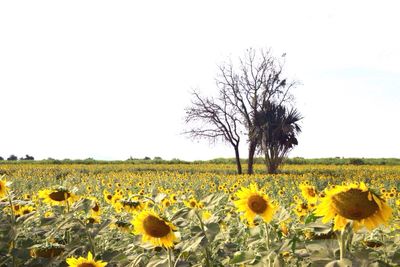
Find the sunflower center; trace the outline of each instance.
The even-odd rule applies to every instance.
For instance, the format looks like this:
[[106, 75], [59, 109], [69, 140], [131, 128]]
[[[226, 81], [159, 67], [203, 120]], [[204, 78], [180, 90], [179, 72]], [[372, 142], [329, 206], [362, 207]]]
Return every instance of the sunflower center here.
[[24, 216], [25, 215], [30, 213], [30, 210], [27, 209], [23, 211]]
[[96, 267], [96, 265], [92, 263], [81, 263], [76, 266], [78, 267]]
[[57, 191], [50, 193], [49, 196], [52, 200], [57, 201], [63, 201], [69, 198], [70, 197], [70, 193], [61, 191]]
[[151, 236], [157, 238], [161, 238], [169, 234], [171, 229], [170, 228], [164, 221], [154, 216], [150, 215], [143, 220], [143, 226], [146, 233]]
[[343, 192], [337, 194], [332, 197], [333, 205], [336, 210], [338, 214], [347, 219], [355, 220], [359, 220], [367, 218], [375, 213], [379, 208], [378, 204], [373, 200], [369, 201], [368, 197], [369, 191], [364, 192], [359, 189], [350, 189], [349, 191]]
[[264, 212], [267, 208], [267, 201], [262, 197], [258, 195], [254, 195], [250, 197], [249, 198], [247, 202], [248, 207], [254, 212], [258, 214], [260, 214]]
[[93, 211], [98, 212], [99, 210], [99, 205], [96, 203], [94, 207], [92, 209]]
[[312, 197], [315, 197], [316, 195], [316, 194], [313, 188], [308, 188], [308, 195]]

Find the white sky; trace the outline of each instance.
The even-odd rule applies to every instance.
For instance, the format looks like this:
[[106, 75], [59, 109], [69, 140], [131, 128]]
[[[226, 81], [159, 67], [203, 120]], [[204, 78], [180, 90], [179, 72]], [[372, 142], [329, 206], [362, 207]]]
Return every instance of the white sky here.
[[[288, 74], [304, 83], [293, 92], [297, 99], [297, 107], [305, 117], [299, 146], [289, 156], [318, 157], [400, 157], [400, 105], [400, 68], [399, 7], [395, 1], [251, 1], [81, 1], [52, 1], [0, 1], [0, 156], [7, 157], [12, 153], [20, 157], [29, 154], [38, 159], [50, 157], [62, 159], [67, 158], [125, 159], [129, 157], [160, 156], [166, 159], [179, 158], [188, 160], [235, 156], [230, 146], [222, 144], [210, 146], [207, 141], [193, 142], [179, 134], [184, 130], [184, 109], [190, 102], [190, 90], [195, 87], [208, 94], [216, 92], [214, 80], [217, 73], [217, 65], [231, 56], [236, 59], [248, 48], [271, 47], [276, 55], [286, 52]], [[240, 155], [246, 158], [247, 150], [244, 142]]]

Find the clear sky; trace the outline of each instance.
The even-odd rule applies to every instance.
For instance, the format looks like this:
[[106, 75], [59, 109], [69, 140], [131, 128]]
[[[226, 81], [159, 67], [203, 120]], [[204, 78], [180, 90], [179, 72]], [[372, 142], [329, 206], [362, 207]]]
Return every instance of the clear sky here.
[[[302, 133], [299, 139], [299, 145], [289, 156], [318, 157], [400, 157], [400, 48], [399, 28], [400, 22], [398, 1], [219, 1], [81, 1], [0, 1], [0, 156], [7, 157], [12, 153], [20, 157], [29, 154], [39, 159], [50, 157], [62, 159], [67, 158], [126, 159], [130, 157], [159, 156], [166, 159], [179, 158], [189, 160], [234, 156], [230, 146], [223, 144], [209, 145], [207, 141], [193, 142], [180, 134], [184, 129], [184, 109], [190, 102], [190, 89], [197, 88], [210, 96], [216, 92], [214, 79], [217, 73], [217, 65], [229, 57], [237, 58], [249, 47], [260, 48], [271, 47], [277, 56], [286, 51], [287, 71], [290, 77], [300, 80], [303, 84], [293, 91], [298, 108], [304, 116]], [[244, 142], [240, 155], [246, 157], [246, 147]]]

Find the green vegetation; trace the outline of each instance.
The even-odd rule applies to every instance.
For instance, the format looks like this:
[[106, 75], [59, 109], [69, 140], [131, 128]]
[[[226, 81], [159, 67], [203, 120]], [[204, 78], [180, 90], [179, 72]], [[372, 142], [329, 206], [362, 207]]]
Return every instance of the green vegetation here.
[[[159, 157], [152, 158], [146, 157], [146, 159], [139, 159], [117, 160], [108, 161], [106, 160], [98, 160], [90, 158], [88, 159], [79, 159], [75, 160], [67, 159], [60, 160], [56, 159], [38, 160], [32, 161], [34, 160], [12, 161], [0, 160], [0, 164], [18, 164], [25, 163], [48, 164], [119, 164], [123, 163], [140, 164], [191, 164], [189, 163], [202, 164], [212, 163], [215, 164], [235, 164], [235, 158], [217, 158], [209, 160], [205, 160], [187, 161], [175, 158], [170, 160], [165, 160]], [[308, 165], [312, 164], [321, 165], [400, 165], [400, 158], [342, 158], [338, 157], [330, 158], [309, 158], [296, 157], [292, 158], [288, 158], [283, 164]], [[255, 164], [264, 164], [264, 159], [260, 157], [255, 159]], [[247, 160], [241, 159], [241, 163], [247, 163]]]

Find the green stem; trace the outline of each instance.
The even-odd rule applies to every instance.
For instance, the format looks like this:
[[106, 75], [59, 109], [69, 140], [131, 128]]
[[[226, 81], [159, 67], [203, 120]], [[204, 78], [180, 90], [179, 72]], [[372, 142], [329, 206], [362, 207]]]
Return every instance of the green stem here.
[[[17, 233], [16, 220], [14, 211], [14, 207], [11, 196], [10, 195], [8, 191], [7, 190], [7, 194], [10, 207], [11, 211], [11, 224], [14, 232], [13, 239], [11, 242], [10, 252], [16, 248], [16, 241]], [[12, 261], [14, 267], [18, 266], [17, 265], [16, 258], [13, 252]]]
[[[211, 263], [211, 258], [209, 250], [207, 244], [205, 247], [206, 260], [205, 258], [206, 262], [206, 266], [212, 266]], [[204, 223], [203, 223], [201, 218], [197, 211], [195, 211], [195, 213], [200, 223], [200, 226], [203, 233], [205, 237], [207, 237], [206, 234], [204, 226]]]
[[269, 227], [268, 223], [265, 223], [266, 229], [266, 242], [267, 250], [271, 249], [270, 248], [269, 232]]
[[85, 230], [85, 232], [88, 238], [91, 252], [92, 253], [94, 258], [95, 258], [96, 254], [96, 249], [94, 243], [94, 242], [88, 229], [87, 228], [87, 227], [84, 222], [83, 222], [79, 219], [77, 219], [77, 220]]
[[168, 266], [170, 267], [174, 267], [174, 264], [172, 260], [172, 251], [169, 247], [168, 249]]
[[339, 241], [340, 253], [340, 261], [342, 261], [345, 257], [345, 229], [343, 229], [340, 233]]

